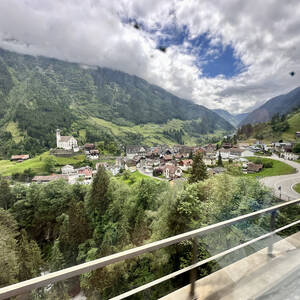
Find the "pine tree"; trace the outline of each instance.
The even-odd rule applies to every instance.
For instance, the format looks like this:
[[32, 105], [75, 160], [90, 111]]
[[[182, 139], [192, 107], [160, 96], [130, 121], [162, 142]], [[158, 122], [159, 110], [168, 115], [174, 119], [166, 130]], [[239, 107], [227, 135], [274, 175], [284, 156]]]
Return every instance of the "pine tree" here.
[[21, 231], [20, 240], [18, 246], [18, 251], [20, 264], [19, 269], [19, 280], [22, 281], [27, 280], [36, 276], [40, 275], [40, 269], [43, 263], [41, 256], [41, 252], [37, 243], [33, 240], [29, 241], [26, 232], [23, 228]]
[[206, 165], [205, 164], [203, 161], [201, 152], [197, 152], [193, 159], [193, 164], [190, 177], [189, 179], [189, 183], [192, 183], [205, 180], [207, 178], [208, 178]]
[[11, 207], [12, 203], [12, 196], [8, 181], [7, 180], [0, 177], [0, 207], [4, 208], [6, 210]]
[[103, 166], [99, 166], [98, 172], [93, 180], [92, 187], [89, 195], [88, 208], [91, 212], [95, 213], [99, 216], [103, 216], [107, 209], [109, 204], [108, 201], [107, 193], [109, 184], [109, 177], [104, 167]]
[[219, 150], [218, 160], [217, 164], [219, 167], [223, 167], [222, 157], [220, 152]]

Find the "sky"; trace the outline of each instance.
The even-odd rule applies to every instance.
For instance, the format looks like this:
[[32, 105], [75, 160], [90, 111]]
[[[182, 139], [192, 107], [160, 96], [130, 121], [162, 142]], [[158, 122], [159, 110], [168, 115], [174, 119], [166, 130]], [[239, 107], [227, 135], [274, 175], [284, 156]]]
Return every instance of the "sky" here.
[[[250, 111], [274, 96], [285, 93], [300, 85], [300, 0], [253, 0], [249, 1], [239, 0], [110, 0], [0, 0], [0, 47], [21, 53], [46, 56], [78, 63], [115, 69], [140, 77], [169, 91], [178, 96], [213, 109], [225, 109], [232, 113], [238, 113]], [[289, 74], [295, 72], [294, 77]]]

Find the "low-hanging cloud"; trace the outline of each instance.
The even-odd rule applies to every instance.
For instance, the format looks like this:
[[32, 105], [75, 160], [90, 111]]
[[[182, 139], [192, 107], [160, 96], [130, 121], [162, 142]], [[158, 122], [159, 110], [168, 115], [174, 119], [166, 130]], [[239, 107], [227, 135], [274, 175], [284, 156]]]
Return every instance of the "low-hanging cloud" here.
[[[299, 85], [300, 60], [300, 1], [267, 0], [262, 2], [258, 0], [247, 1], [227, 0], [184, 0], [172, 1], [122, 0], [100, 1], [86, 0], [0, 0], [0, 47], [22, 53], [47, 56], [69, 61], [112, 68], [139, 76], [170, 91], [175, 94], [211, 108], [223, 108], [235, 113], [246, 111], [273, 96], [286, 92]], [[199, 59], [188, 40], [178, 45], [171, 45], [165, 53], [157, 50], [157, 40], [164, 34], [163, 29], [168, 27], [188, 29], [190, 39], [206, 33], [209, 37], [212, 45], [231, 46], [235, 54], [247, 68], [239, 74], [231, 78], [220, 76], [211, 79], [203, 76]], [[131, 19], [143, 25], [139, 31], [129, 22], [123, 21]], [[295, 71], [295, 76], [289, 76], [290, 71]]]

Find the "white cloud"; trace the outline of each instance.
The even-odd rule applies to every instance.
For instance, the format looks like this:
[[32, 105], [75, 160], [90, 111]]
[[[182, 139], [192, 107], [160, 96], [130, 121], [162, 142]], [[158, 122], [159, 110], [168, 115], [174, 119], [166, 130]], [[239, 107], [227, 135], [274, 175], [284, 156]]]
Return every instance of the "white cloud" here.
[[[296, 0], [292, 1], [270, 0], [263, 1], [255, 0], [248, 1], [226, 0], [181, 0], [175, 1], [121, 0], [101, 1], [91, 0], [0, 0], [0, 47], [23, 53], [48, 56], [93, 65], [105, 66], [139, 76], [170, 91], [175, 94], [211, 108], [225, 108], [232, 112], [241, 112], [259, 104], [271, 97], [285, 92], [299, 85], [300, 62], [300, 2]], [[156, 43], [162, 28], [171, 27], [181, 28], [186, 25], [192, 38], [205, 33], [211, 38], [211, 45], [231, 45], [235, 53], [248, 68], [242, 73], [233, 78], [218, 77], [214, 78], [205, 78], [199, 68], [200, 62], [196, 66], [196, 51], [186, 51], [190, 45], [187, 41], [181, 45], [169, 47], [166, 54], [156, 50]], [[146, 27], [147, 31], [133, 29], [133, 25], [122, 22], [123, 18], [133, 18]], [[212, 48], [207, 54], [218, 55]], [[296, 75], [291, 77], [289, 71], [295, 71]], [[149, 30], [156, 29], [155, 33]]]

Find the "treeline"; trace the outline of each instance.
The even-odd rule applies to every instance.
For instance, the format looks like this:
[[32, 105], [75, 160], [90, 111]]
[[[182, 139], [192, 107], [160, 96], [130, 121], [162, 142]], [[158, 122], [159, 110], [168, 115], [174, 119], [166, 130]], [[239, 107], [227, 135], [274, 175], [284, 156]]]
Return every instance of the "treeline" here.
[[173, 140], [177, 143], [180, 144], [184, 144], [184, 140], [183, 139], [184, 135], [184, 131], [182, 129], [176, 130], [178, 129], [169, 129], [171, 130], [167, 130], [163, 131], [163, 135], [167, 137], [172, 139]]
[[281, 115], [277, 112], [272, 118], [270, 122], [254, 124], [246, 124], [240, 127], [237, 131], [237, 135], [239, 140], [246, 139], [252, 137], [256, 138], [260, 140], [265, 139], [263, 138], [268, 138], [271, 136], [278, 136], [282, 133], [287, 131], [289, 128], [289, 124], [287, 119], [288, 115]]
[[[33, 184], [29, 186], [17, 185], [10, 187], [7, 181], [2, 177], [0, 187], [0, 237], [0, 250], [2, 269], [11, 272], [2, 272], [0, 278], [0, 287], [36, 276], [42, 271], [54, 271], [85, 262], [127, 249], [231, 218], [271, 205], [274, 200], [269, 190], [263, 187], [254, 178], [234, 177], [224, 174], [205, 179], [207, 175], [200, 158], [196, 158], [197, 166], [193, 169], [190, 183], [171, 186], [167, 183], [150, 179], [142, 179], [128, 183], [122, 177], [109, 177], [104, 168], [100, 168], [91, 186], [79, 185], [68, 185], [63, 180], [41, 185]], [[55, 285], [52, 289], [40, 289], [32, 294], [33, 299], [39, 295], [40, 299], [67, 299], [81, 290], [90, 299], [106, 299], [189, 265], [192, 257], [192, 245], [188, 240], [168, 248], [112, 265], [106, 268], [97, 270]], [[218, 231], [198, 240], [198, 259], [202, 259], [263, 233], [268, 227], [268, 216]], [[139, 294], [132, 299], [156, 299], [172, 290], [188, 283], [190, 275], [186, 274]], [[198, 271], [199, 278], [243, 256], [244, 252], [238, 252], [215, 263], [207, 264]], [[289, 219], [297, 213], [294, 209]]]

